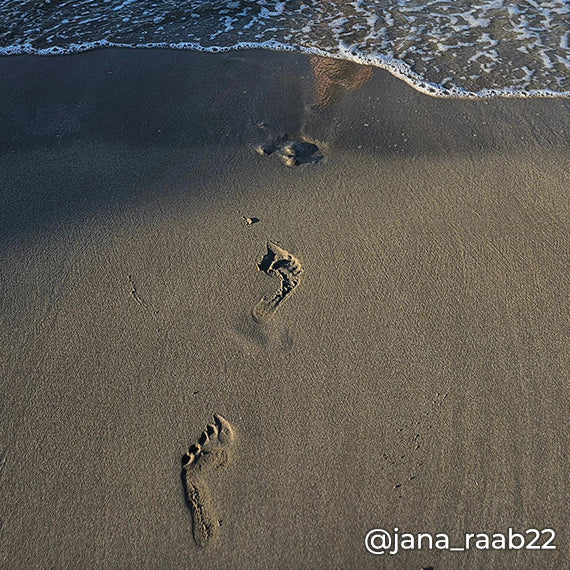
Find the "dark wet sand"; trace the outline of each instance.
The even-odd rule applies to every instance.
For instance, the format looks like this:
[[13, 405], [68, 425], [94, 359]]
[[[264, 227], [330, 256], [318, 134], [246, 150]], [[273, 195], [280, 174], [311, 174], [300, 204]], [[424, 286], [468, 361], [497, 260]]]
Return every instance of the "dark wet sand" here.
[[[0, 338], [0, 564], [6, 568], [423, 568], [562, 568], [570, 565], [568, 432], [568, 216], [570, 101], [563, 100], [452, 101], [428, 98], [382, 71], [331, 78], [331, 92], [317, 94], [309, 59], [298, 55], [247, 51], [213, 55], [163, 51], [106, 50], [66, 57], [0, 59], [0, 260]], [[458, 544], [463, 533], [554, 528], [557, 551], [400, 552], [392, 557], [369, 555], [363, 543], [368, 530], [397, 527], [403, 532], [445, 532]], [[223, 466], [203, 473], [218, 538], [203, 549], [196, 546], [181, 480], [181, 459], [216, 411], [229, 421], [236, 435]], [[255, 323], [250, 312], [263, 296], [279, 289], [279, 276], [257, 271], [270, 239], [303, 264], [300, 282], [267, 322]], [[289, 168], [282, 163], [288, 142], [315, 143], [324, 159]], [[253, 148], [268, 142], [279, 149], [261, 157]], [[248, 225], [241, 216], [260, 219]]]

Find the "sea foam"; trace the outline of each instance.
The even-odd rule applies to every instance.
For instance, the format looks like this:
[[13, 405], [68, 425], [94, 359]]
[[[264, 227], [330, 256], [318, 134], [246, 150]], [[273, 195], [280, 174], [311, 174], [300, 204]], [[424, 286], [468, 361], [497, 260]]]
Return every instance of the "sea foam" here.
[[506, 97], [570, 97], [570, 58], [568, 54], [570, 7], [565, 0], [519, 2], [515, 5], [502, 0], [357, 0], [350, 2], [342, 0], [196, 0], [185, 5], [173, 0], [158, 3], [151, 0], [110, 0], [103, 4], [90, 0], [73, 0], [57, 5], [48, 1], [40, 5], [34, 0], [6, 0], [0, 11], [0, 55], [34, 54], [41, 55], [71, 54], [104, 47], [181, 49], [216, 53], [231, 50], [252, 48], [300, 52], [349, 60], [386, 69], [419, 90], [434, 96], [471, 98]]

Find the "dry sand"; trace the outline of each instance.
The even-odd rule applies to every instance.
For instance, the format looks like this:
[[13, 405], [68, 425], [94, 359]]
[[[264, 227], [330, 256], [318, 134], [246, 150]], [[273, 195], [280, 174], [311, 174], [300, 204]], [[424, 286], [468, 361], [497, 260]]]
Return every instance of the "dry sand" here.
[[[315, 78], [308, 57], [249, 51], [213, 55], [163, 51], [106, 50], [66, 57], [0, 59], [0, 245], [1, 249], [0, 562], [3, 568], [440, 568], [561, 568], [569, 566], [568, 222], [570, 102], [566, 100], [450, 101], [426, 97], [381, 70]], [[363, 541], [369, 529], [396, 527], [403, 532], [445, 532], [458, 544], [463, 532], [507, 532], [508, 528], [555, 528], [557, 551], [400, 552], [392, 557], [368, 554]], [[195, 544], [180, 462], [215, 413], [222, 414], [234, 431], [220, 443], [218, 425], [192, 454], [199, 457], [199, 470], [186, 469], [215, 535], [203, 549]], [[270, 305], [283, 284], [286, 299], [265, 319], [254, 321], [251, 310], [264, 296]], [[304, 147], [304, 165], [286, 167], [290, 143], [317, 144], [317, 154]], [[280, 246], [291, 258], [270, 265], [268, 241]], [[272, 153], [262, 157], [254, 147], [266, 144]]]

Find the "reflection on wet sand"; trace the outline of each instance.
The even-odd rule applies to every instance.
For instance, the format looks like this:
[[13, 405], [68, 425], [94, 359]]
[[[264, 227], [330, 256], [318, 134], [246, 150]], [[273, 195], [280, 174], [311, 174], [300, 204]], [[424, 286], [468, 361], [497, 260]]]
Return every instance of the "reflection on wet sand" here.
[[365, 66], [351, 61], [328, 58], [313, 55], [310, 59], [315, 77], [315, 97], [317, 107], [321, 110], [326, 108], [339, 97], [343, 90], [354, 90], [363, 86], [373, 75], [373, 67]]

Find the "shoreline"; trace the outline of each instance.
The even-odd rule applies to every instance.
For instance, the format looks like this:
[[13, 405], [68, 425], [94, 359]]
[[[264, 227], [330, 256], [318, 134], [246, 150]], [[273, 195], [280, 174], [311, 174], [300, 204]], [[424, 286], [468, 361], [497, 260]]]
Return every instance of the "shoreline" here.
[[162, 42], [143, 44], [131, 44], [111, 42], [103, 39], [83, 44], [73, 44], [65, 48], [58, 47], [39, 49], [28, 47], [12, 50], [13, 45], [2, 49], [5, 53], [0, 52], [0, 57], [9, 57], [30, 55], [44, 57], [75, 55], [101, 49], [148, 49], [152, 50], [163, 49], [200, 53], [217, 54], [245, 51], [268, 51], [306, 56], [315, 56], [354, 63], [360, 65], [373, 67], [387, 72], [422, 94], [443, 99], [490, 100], [497, 98], [514, 99], [531, 99], [535, 98], [554, 99], [570, 99], [570, 91], [555, 91], [548, 89], [538, 89], [530, 90], [507, 87], [501, 89], [487, 88], [474, 92], [459, 86], [446, 88], [439, 84], [425, 80], [422, 76], [414, 72], [408, 64], [401, 60], [383, 56], [373, 57], [364, 57], [347, 50], [331, 52], [298, 44], [289, 45], [271, 41], [259, 43], [240, 43], [230, 46], [205, 47], [193, 42], [168, 43]]

